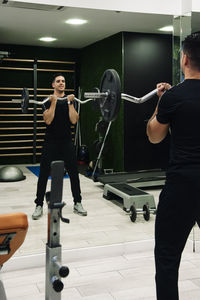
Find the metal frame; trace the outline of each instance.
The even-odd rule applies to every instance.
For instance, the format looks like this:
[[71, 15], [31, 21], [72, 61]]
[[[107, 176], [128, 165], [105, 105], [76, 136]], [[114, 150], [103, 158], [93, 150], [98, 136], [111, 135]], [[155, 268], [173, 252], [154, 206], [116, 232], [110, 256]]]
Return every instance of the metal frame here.
[[63, 183], [64, 167], [64, 161], [54, 161], [51, 165], [51, 174], [52, 178], [51, 187], [51, 192], [46, 193], [46, 197], [48, 205], [48, 233], [46, 248], [46, 269], [45, 292], [45, 300], [61, 300], [61, 292], [64, 286], [61, 280], [62, 277], [66, 277], [70, 271], [67, 267], [61, 266], [61, 254], [60, 233], [60, 219], [64, 222], [69, 223], [69, 220], [62, 217], [62, 208], [66, 205], [62, 200]]

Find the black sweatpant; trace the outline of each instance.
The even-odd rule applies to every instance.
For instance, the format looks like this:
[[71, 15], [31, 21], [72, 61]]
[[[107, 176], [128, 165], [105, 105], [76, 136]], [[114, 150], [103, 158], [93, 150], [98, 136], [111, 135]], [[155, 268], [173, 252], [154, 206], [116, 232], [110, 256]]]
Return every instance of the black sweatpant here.
[[155, 254], [156, 276], [156, 282], [157, 300], [179, 300], [178, 291], [178, 273], [182, 252], [188, 237], [196, 221], [199, 223], [200, 209], [200, 180], [190, 178], [190, 181], [179, 182], [166, 182], [166, 184], [161, 192], [158, 206], [155, 227]]
[[75, 149], [73, 144], [70, 139], [70, 141], [45, 142], [43, 146], [42, 154], [41, 158], [40, 167], [40, 172], [38, 181], [37, 186], [36, 200], [35, 201], [36, 205], [40, 205], [43, 206], [44, 197], [46, 190], [47, 183], [50, 172], [51, 162], [57, 160], [63, 160], [66, 169], [70, 178], [71, 188], [74, 203], [81, 202], [81, 195], [80, 184], [77, 166], [77, 162], [75, 153]]

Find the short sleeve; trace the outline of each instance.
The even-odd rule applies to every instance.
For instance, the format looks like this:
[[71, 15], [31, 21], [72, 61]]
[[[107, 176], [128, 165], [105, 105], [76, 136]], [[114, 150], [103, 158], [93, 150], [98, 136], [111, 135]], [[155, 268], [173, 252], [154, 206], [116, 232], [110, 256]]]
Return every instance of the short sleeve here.
[[177, 102], [173, 94], [169, 91], [168, 91], [164, 93], [160, 100], [158, 107], [158, 111], [156, 117], [156, 118], [159, 123], [166, 124], [170, 123], [176, 110], [177, 106]]

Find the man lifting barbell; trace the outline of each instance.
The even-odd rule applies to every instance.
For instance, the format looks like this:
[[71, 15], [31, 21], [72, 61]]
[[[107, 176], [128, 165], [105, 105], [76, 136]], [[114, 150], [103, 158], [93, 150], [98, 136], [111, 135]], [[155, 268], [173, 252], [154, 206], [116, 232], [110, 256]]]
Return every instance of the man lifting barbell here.
[[181, 67], [185, 77], [183, 82], [163, 93], [169, 87], [165, 84], [158, 85], [158, 95], [161, 97], [158, 105], [152, 117], [147, 124], [147, 134], [151, 143], [158, 143], [164, 139], [170, 127], [171, 130], [170, 162], [166, 174], [166, 183], [160, 195], [156, 218], [155, 229], [155, 252], [156, 280], [157, 300], [178, 300], [178, 272], [182, 253], [189, 235], [196, 221], [200, 227], [200, 124], [200, 31], [190, 35], [184, 40], [181, 61]]
[[66, 101], [57, 101], [57, 97], [62, 98], [65, 96], [65, 77], [60, 73], [53, 75], [52, 86], [54, 89], [54, 94], [50, 96], [48, 101], [43, 104], [44, 110], [43, 117], [47, 126], [40, 164], [40, 172], [37, 187], [36, 200], [35, 198], [36, 207], [32, 217], [35, 220], [39, 219], [43, 213], [43, 205], [49, 173], [50, 173], [50, 166], [52, 161], [63, 160], [70, 179], [71, 187], [74, 203], [74, 212], [80, 214], [78, 215], [86, 216], [87, 212], [83, 207], [81, 203], [82, 197], [81, 198], [80, 182], [78, 173], [77, 164], [74, 146], [72, 142], [70, 126], [71, 124], [76, 124], [79, 117], [73, 105], [74, 95], [68, 95]]

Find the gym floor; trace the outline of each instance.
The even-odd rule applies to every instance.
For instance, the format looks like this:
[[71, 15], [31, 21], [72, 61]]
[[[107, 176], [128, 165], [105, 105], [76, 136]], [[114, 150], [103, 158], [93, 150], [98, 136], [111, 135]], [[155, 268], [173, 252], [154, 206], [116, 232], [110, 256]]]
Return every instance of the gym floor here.
[[[62, 292], [62, 299], [84, 300], [109, 300], [144, 299], [155, 300], [154, 265], [153, 249], [154, 245], [154, 226], [155, 216], [151, 216], [150, 221], [146, 222], [142, 216], [138, 216], [136, 222], [132, 223], [129, 217], [118, 204], [103, 198], [103, 185], [96, 183], [80, 174], [83, 203], [84, 207], [88, 212], [88, 216], [84, 217], [74, 214], [69, 179], [64, 179], [63, 200], [67, 204], [63, 210], [63, 215], [70, 219], [70, 224], [61, 223], [62, 263], [70, 268], [69, 276], [62, 280], [65, 286]], [[27, 169], [25, 165], [19, 165], [26, 177], [24, 181], [9, 183], [1, 183], [1, 192], [0, 197], [1, 213], [7, 213], [21, 211], [28, 215], [29, 223], [29, 228], [25, 242], [10, 260], [4, 266], [1, 273], [8, 300], [40, 300], [45, 299], [45, 246], [47, 239], [47, 206], [44, 204], [44, 216], [39, 220], [33, 221], [31, 217], [34, 209], [34, 203], [37, 181], [37, 177]], [[190, 236], [184, 252], [180, 270], [180, 300], [199, 299], [200, 295], [200, 235], [196, 226]], [[157, 203], [160, 190], [149, 190], [154, 196]], [[195, 234], [196, 253], [193, 252], [193, 234]], [[50, 190], [50, 179], [46, 190]]]

